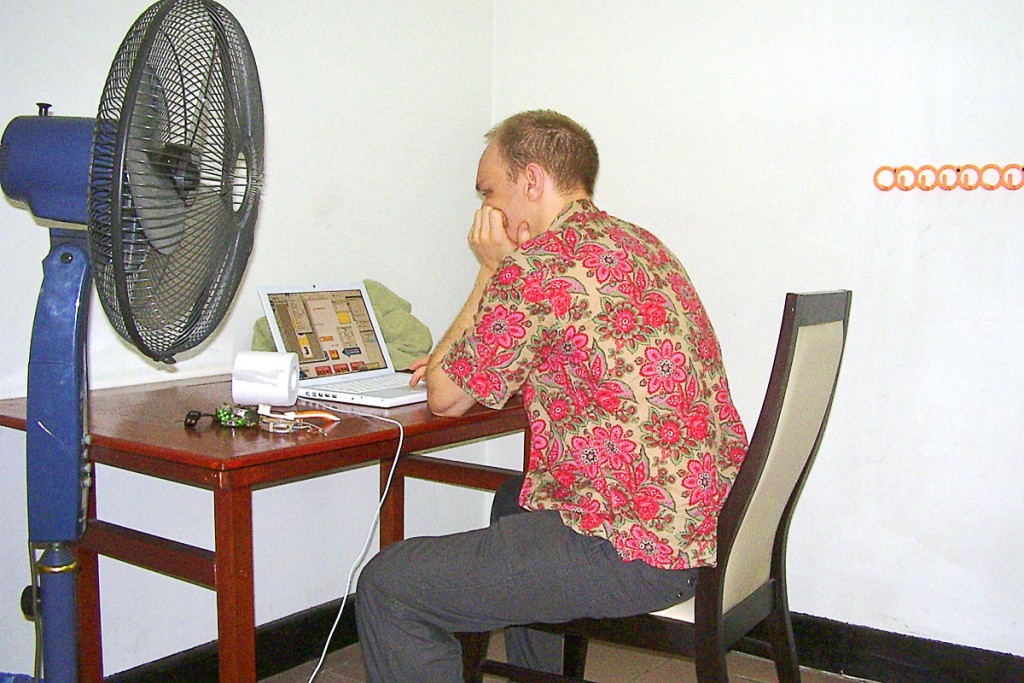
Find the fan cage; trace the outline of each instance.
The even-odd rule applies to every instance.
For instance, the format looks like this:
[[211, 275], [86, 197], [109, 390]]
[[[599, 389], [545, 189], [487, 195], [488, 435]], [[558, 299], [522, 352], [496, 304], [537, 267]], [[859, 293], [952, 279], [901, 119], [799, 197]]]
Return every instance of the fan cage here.
[[89, 199], [89, 242], [98, 294], [107, 316], [118, 333], [154, 360], [173, 362], [174, 355], [197, 346], [211, 334], [226, 314], [242, 276], [251, 250], [263, 172], [263, 110], [258, 74], [248, 39], [233, 16], [218, 3], [207, 0], [165, 0], [150, 7], [134, 24], [117, 52], [103, 92], [96, 121]]

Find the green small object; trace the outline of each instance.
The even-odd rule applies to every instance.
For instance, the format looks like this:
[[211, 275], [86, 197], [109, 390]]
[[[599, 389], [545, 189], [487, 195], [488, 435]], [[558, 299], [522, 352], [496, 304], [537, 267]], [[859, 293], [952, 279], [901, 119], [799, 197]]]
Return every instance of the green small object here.
[[216, 418], [221, 425], [229, 427], [252, 427], [259, 425], [259, 416], [256, 410], [251, 407], [242, 406], [233, 404], [224, 404], [216, 410]]

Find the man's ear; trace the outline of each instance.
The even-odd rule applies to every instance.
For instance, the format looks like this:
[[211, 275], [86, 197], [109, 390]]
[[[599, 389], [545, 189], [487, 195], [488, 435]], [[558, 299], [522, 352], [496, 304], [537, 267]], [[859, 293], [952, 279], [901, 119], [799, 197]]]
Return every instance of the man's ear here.
[[534, 201], [540, 198], [544, 193], [548, 179], [548, 175], [545, 169], [535, 162], [528, 163], [523, 172], [526, 183], [524, 190], [528, 199]]

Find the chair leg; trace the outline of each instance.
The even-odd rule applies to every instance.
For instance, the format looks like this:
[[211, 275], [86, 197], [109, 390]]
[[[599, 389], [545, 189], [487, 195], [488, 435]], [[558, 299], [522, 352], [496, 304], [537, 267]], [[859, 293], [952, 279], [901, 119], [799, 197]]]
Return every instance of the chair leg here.
[[563, 640], [563, 674], [570, 677], [582, 679], [585, 674], [586, 661], [588, 646], [588, 641], [585, 637], [574, 634], [565, 634]]
[[779, 683], [800, 683], [800, 671], [790, 616], [787, 603], [783, 601], [763, 622], [766, 629], [773, 654]]
[[695, 639], [694, 648], [694, 656], [698, 683], [728, 683], [729, 679], [726, 661], [726, 654], [721, 633], [712, 629], [698, 629]]
[[480, 666], [485, 658], [490, 637], [490, 633], [455, 633], [462, 647], [463, 669], [463, 683], [482, 683], [482, 676], [479, 671]]

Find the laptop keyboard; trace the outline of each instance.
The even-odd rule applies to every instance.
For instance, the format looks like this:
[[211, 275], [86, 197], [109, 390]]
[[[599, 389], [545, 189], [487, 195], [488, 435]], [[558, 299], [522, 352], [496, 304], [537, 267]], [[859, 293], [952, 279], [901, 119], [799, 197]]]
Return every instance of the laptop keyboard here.
[[324, 388], [331, 389], [347, 393], [365, 393], [385, 389], [400, 387], [408, 387], [410, 376], [403, 373], [404, 374], [394, 374], [363, 379], [351, 380]]

